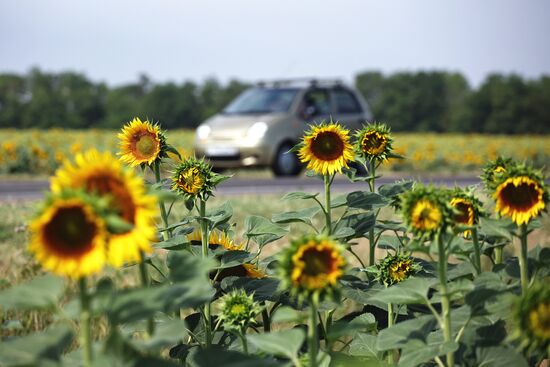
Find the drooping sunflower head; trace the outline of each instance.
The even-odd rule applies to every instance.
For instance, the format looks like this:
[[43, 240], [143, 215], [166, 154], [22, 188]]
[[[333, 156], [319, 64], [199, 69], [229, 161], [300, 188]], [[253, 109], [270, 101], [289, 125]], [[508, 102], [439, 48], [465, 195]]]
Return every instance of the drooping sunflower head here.
[[[456, 227], [470, 227], [477, 223], [482, 212], [482, 202], [474, 195], [473, 188], [467, 190], [460, 188], [455, 188], [449, 192], [450, 204], [454, 211], [453, 221]], [[464, 237], [469, 237], [472, 231], [468, 229], [463, 232]]]
[[105, 223], [100, 210], [95, 206], [93, 198], [80, 193], [67, 191], [59, 194], [53, 195], [46, 200], [43, 207], [30, 226], [31, 235], [29, 250], [42, 265], [46, 269], [58, 275], [76, 278], [100, 272], [106, 263], [106, 243], [108, 234]]
[[337, 123], [332, 123], [326, 124], [312, 125], [309, 130], [305, 133], [302, 142], [294, 148], [298, 151], [298, 157], [302, 163], [307, 163], [307, 168], [318, 174], [325, 175], [331, 175], [337, 172], [341, 173], [343, 168], [347, 168], [350, 161], [353, 161], [354, 157], [353, 148], [349, 141], [349, 131], [345, 129]]
[[153, 124], [147, 120], [143, 121], [136, 117], [130, 122], [126, 124], [118, 135], [120, 150], [119, 154], [122, 161], [134, 167], [140, 165], [145, 166], [149, 166], [167, 156], [167, 147], [165, 135], [157, 124]]
[[179, 164], [178, 164], [172, 176], [172, 190], [182, 194], [187, 198], [201, 197], [204, 198], [212, 194], [213, 190], [218, 182], [218, 177], [223, 177], [212, 172], [212, 167], [202, 160], [193, 157], [189, 157]]
[[393, 140], [390, 133], [390, 129], [386, 124], [380, 123], [369, 123], [356, 133], [356, 150], [358, 154], [367, 159], [376, 159], [381, 161], [387, 159], [391, 152]]
[[421, 268], [419, 264], [415, 263], [411, 257], [403, 254], [389, 254], [377, 264], [378, 273], [380, 282], [386, 286], [390, 286], [403, 281], [404, 280], [417, 273]]
[[501, 175], [507, 171], [507, 167], [509, 167], [515, 164], [512, 158], [505, 157], [499, 156], [494, 160], [488, 162], [483, 169], [483, 173], [480, 177], [486, 189], [492, 192], [496, 187], [495, 185]]
[[319, 298], [329, 295], [336, 295], [338, 281], [343, 275], [346, 262], [342, 254], [341, 246], [334, 240], [329, 237], [319, 236], [305, 236], [291, 243], [291, 245], [282, 252], [280, 262], [280, 273], [282, 280], [282, 286], [291, 290], [291, 294], [297, 295], [300, 299], [314, 297]]
[[109, 227], [111, 234], [107, 248], [107, 256], [110, 263], [117, 267], [129, 262], [139, 261], [142, 253], [148, 253], [152, 251], [151, 243], [155, 238], [156, 229], [154, 219], [157, 214], [156, 197], [148, 193], [143, 180], [133, 172], [127, 169], [109, 152], [101, 153], [93, 149], [76, 155], [75, 162], [66, 161], [51, 179], [51, 189], [55, 194], [67, 189], [84, 191], [89, 194], [97, 196], [107, 201], [110, 210], [128, 224], [125, 228], [114, 231]]
[[536, 217], [543, 211], [547, 210], [547, 205], [549, 201], [548, 190], [542, 174], [523, 164], [517, 164], [508, 167], [506, 171], [495, 182], [495, 188], [492, 196], [496, 203], [495, 210], [499, 215], [510, 218], [518, 225], [526, 224]]
[[446, 194], [440, 189], [431, 186], [417, 185], [414, 189], [406, 192], [400, 195], [400, 208], [405, 222], [411, 231], [417, 236], [428, 239], [437, 233], [443, 231], [449, 224], [453, 215], [452, 209], [446, 199]]
[[[245, 247], [243, 243], [236, 243], [227, 233], [215, 230], [209, 232], [209, 249], [214, 250], [221, 246], [228, 251], [241, 250]], [[201, 236], [202, 236], [200, 229], [195, 229], [194, 231], [187, 235], [187, 239], [194, 245], [200, 245], [202, 240]]]
[[531, 351], [538, 350], [542, 352], [546, 352], [550, 346], [550, 286], [546, 283], [542, 282], [533, 284], [528, 290], [516, 303], [514, 313], [516, 324], [516, 329], [515, 336], [521, 339], [521, 346]]
[[261, 308], [253, 299], [253, 295], [247, 295], [245, 291], [241, 289], [235, 290], [221, 298], [221, 313], [219, 317], [223, 322], [224, 327], [228, 330], [237, 330], [241, 331], [254, 323], [256, 318], [261, 312]]

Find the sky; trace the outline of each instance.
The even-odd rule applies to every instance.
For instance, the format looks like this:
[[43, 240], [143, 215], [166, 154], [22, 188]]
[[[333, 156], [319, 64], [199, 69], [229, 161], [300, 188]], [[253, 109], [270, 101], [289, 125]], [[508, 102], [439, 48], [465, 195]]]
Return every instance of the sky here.
[[351, 82], [357, 73], [367, 70], [376, 70], [388, 73], [401, 71], [442, 70], [462, 72], [473, 86], [479, 85], [490, 72], [517, 73], [530, 79], [550, 73], [550, 0], [378, 0], [196, 0], [0, 0], [0, 73], [9, 72], [24, 73], [34, 66], [50, 72], [69, 70], [85, 73], [91, 79], [117, 85], [137, 80], [139, 74], [144, 73], [157, 82], [193, 80], [199, 82], [212, 76], [226, 83], [231, 77], [247, 81], [299, 77], [338, 77]]

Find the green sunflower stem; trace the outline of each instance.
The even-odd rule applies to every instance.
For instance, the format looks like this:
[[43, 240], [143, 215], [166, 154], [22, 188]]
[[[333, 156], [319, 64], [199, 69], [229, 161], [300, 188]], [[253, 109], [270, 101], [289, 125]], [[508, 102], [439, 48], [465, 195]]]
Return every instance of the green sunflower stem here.
[[311, 302], [310, 307], [310, 317], [308, 329], [309, 356], [310, 367], [317, 367], [317, 363], [318, 351], [319, 348], [318, 343], [318, 335], [317, 320], [318, 316], [317, 311], [317, 301], [314, 296]]
[[520, 271], [521, 287], [523, 296], [527, 292], [529, 283], [528, 272], [527, 254], [528, 250], [527, 243], [527, 224], [522, 224], [520, 228], [520, 236], [521, 246], [519, 259]]
[[[164, 228], [168, 228], [168, 217], [164, 202], [162, 199], [159, 199], [159, 207], [164, 227]], [[160, 167], [160, 163], [158, 160], [154, 162], [153, 169], [155, 176], [155, 180], [158, 185], [161, 181]], [[170, 232], [167, 230], [163, 230], [165, 231], [162, 231], [163, 240], [168, 240], [170, 236]]]
[[243, 351], [244, 354], [248, 354], [248, 346], [246, 336], [246, 331], [244, 327], [239, 333], [240, 338], [242, 343]]
[[331, 180], [330, 175], [327, 174], [323, 176], [324, 180], [325, 198], [325, 207], [326, 231], [329, 236], [332, 234], [331, 206], [330, 191]]
[[[199, 201], [199, 208], [201, 236], [202, 256], [205, 260], [208, 256], [209, 232], [208, 223], [206, 219], [206, 201], [202, 197]], [[211, 346], [212, 339], [211, 310], [211, 303], [208, 301], [204, 307], [204, 318], [206, 334], [206, 339], [205, 344], [207, 348]]]
[[81, 277], [79, 280], [79, 293], [81, 306], [80, 319], [80, 345], [82, 349], [83, 361], [83, 367], [91, 367], [93, 358], [92, 351], [91, 318], [91, 312], [90, 308], [91, 300], [90, 296], [87, 292], [87, 282], [85, 277]]
[[477, 228], [473, 228], [472, 231], [472, 236], [474, 248], [475, 266], [477, 275], [481, 274], [482, 270], [481, 261], [481, 251], [478, 237]]
[[[387, 304], [388, 310], [388, 328], [392, 327], [394, 323], [394, 317], [393, 306], [392, 302]], [[395, 362], [395, 355], [394, 350], [390, 350], [388, 356], [388, 363], [392, 366]]]
[[502, 264], [503, 258], [503, 247], [501, 246], [499, 246], [494, 248], [494, 260], [495, 264]]
[[[373, 266], [375, 263], [375, 256], [376, 246], [374, 232], [374, 227], [369, 232], [369, 266]], [[369, 174], [371, 177], [368, 182], [371, 193], [375, 191], [375, 164], [374, 159], [369, 159]]]
[[[141, 252], [140, 250], [140, 257], [139, 268], [140, 278], [142, 286], [146, 288], [150, 286], [149, 276], [146, 265], [145, 260], [145, 255], [142, 250]], [[147, 332], [149, 336], [152, 336], [154, 332], [155, 327], [153, 318], [152, 317], [147, 320]]]
[[[438, 266], [440, 285], [441, 302], [442, 312], [441, 318], [443, 321], [442, 329], [445, 343], [452, 342], [451, 316], [450, 301], [447, 286], [447, 269], [448, 255], [445, 246], [440, 234], [436, 238], [438, 245], [439, 256], [438, 261]], [[454, 367], [454, 352], [449, 352], [446, 356], [446, 362], [448, 367]]]

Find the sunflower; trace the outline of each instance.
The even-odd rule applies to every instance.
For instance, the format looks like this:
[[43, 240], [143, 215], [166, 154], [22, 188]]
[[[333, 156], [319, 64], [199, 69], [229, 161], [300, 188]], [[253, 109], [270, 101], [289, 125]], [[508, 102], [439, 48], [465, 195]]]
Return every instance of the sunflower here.
[[204, 199], [211, 194], [217, 183], [222, 182], [218, 179], [227, 177], [225, 176], [221, 176], [212, 172], [212, 167], [203, 161], [193, 157], [189, 157], [177, 166], [172, 176], [172, 190], [173, 190], [182, 194], [188, 198], [194, 198], [198, 196]]
[[493, 161], [489, 161], [484, 167], [482, 175], [480, 176], [486, 188], [491, 191], [495, 189], [495, 182], [507, 171], [507, 167], [509, 167], [515, 164], [513, 159], [500, 156]]
[[547, 194], [545, 193], [544, 182], [533, 177], [524, 175], [520, 176], [511, 176], [499, 183], [494, 192], [493, 197], [496, 202], [495, 210], [499, 215], [510, 217], [518, 225], [525, 224], [537, 216], [545, 209], [547, 200]]
[[[460, 188], [456, 188], [450, 192], [450, 204], [454, 211], [453, 219], [455, 224], [461, 226], [472, 226], [478, 222], [478, 219], [482, 212], [481, 209], [482, 203], [473, 195], [473, 189], [466, 191]], [[471, 230], [465, 230], [463, 234], [465, 238], [471, 236]]]
[[130, 122], [122, 128], [122, 132], [117, 135], [120, 141], [120, 155], [122, 161], [134, 167], [140, 165], [151, 165], [156, 161], [166, 156], [166, 140], [158, 125], [154, 125], [147, 120], [143, 121], [136, 117]]
[[421, 237], [430, 237], [446, 228], [453, 216], [452, 208], [447, 204], [446, 195], [441, 189], [419, 185], [412, 190], [401, 194], [399, 206], [400, 207], [406, 223], [413, 233]]
[[550, 346], [550, 287], [544, 283], [535, 283], [516, 303], [514, 312], [516, 324], [516, 329], [515, 336], [521, 338], [522, 342], [521, 346], [531, 351], [538, 350], [544, 354]]
[[[215, 249], [220, 246], [224, 248], [229, 251], [237, 250], [241, 250], [245, 247], [243, 243], [236, 243], [224, 232], [210, 231], [209, 236], [209, 249]], [[187, 239], [193, 244], [200, 244], [202, 240], [201, 233], [200, 229], [195, 229], [194, 231], [187, 235]]]
[[[211, 278], [217, 277], [216, 278], [219, 282], [226, 277], [233, 276], [251, 278], [262, 278], [266, 277], [266, 274], [254, 264], [247, 263], [223, 269], [218, 272], [214, 270], [211, 274]], [[225, 232], [211, 231], [209, 235], [209, 247], [211, 250], [215, 250], [221, 246], [228, 251], [242, 251], [244, 248], [244, 243], [235, 243]], [[186, 239], [194, 245], [200, 245], [202, 240], [201, 236], [201, 232], [199, 229], [195, 229], [192, 233], [188, 234]]]
[[341, 246], [331, 238], [322, 236], [306, 236], [294, 242], [281, 254], [280, 269], [282, 280], [282, 285], [290, 289], [292, 293], [297, 295], [301, 298], [315, 295], [318, 297], [335, 293], [338, 280], [342, 277], [345, 264], [345, 260], [342, 254]]
[[387, 125], [378, 123], [374, 124], [370, 124], [370, 123], [357, 132], [356, 137], [357, 138], [356, 149], [359, 154], [365, 158], [383, 160], [387, 159], [391, 153], [393, 140], [390, 134], [390, 130]]
[[107, 233], [104, 220], [97, 213], [90, 201], [83, 196], [63, 194], [49, 199], [38, 217], [30, 224], [31, 238], [29, 246], [29, 250], [42, 265], [46, 269], [56, 274], [76, 278], [100, 272], [105, 264], [106, 256], [105, 249]]
[[148, 253], [152, 251], [151, 242], [154, 241], [156, 232], [154, 218], [157, 214], [156, 207], [157, 202], [155, 197], [148, 194], [143, 180], [131, 171], [124, 168], [120, 162], [109, 152], [101, 153], [95, 150], [90, 150], [76, 156], [75, 163], [67, 162], [57, 171], [51, 182], [51, 192], [59, 192], [65, 189], [81, 189], [89, 193], [98, 195], [108, 200], [110, 208], [132, 227], [111, 234], [108, 247], [108, 261], [113, 265], [118, 267], [127, 262], [140, 261], [142, 252]]
[[382, 284], [389, 286], [400, 282], [408, 278], [416, 273], [420, 270], [420, 266], [413, 261], [411, 257], [401, 254], [394, 255], [388, 254], [377, 266], [379, 275], [378, 277]]
[[354, 156], [352, 146], [349, 141], [349, 131], [343, 128], [337, 123], [331, 123], [329, 124], [313, 125], [308, 132], [304, 135], [303, 140], [296, 148], [298, 151], [298, 157], [302, 163], [307, 163], [307, 169], [313, 170], [316, 173], [324, 175], [331, 175], [337, 172], [341, 173], [343, 168], [348, 168], [348, 162], [353, 160]]

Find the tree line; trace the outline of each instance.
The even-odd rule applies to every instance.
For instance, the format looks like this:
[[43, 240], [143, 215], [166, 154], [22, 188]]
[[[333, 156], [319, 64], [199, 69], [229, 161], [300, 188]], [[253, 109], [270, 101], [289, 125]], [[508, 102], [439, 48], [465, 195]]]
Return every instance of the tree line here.
[[[10, 74], [0, 74], [0, 128], [118, 128], [134, 116], [146, 117], [154, 121], [161, 121], [164, 128], [194, 128], [202, 121], [221, 110], [250, 84], [235, 80], [223, 84], [214, 79], [208, 79], [201, 83], [186, 81], [182, 83], [154, 83], [143, 74], [137, 82], [115, 87], [92, 81], [82, 74], [73, 72], [49, 73], [34, 69], [24, 75]], [[426, 72], [406, 72], [387, 75], [371, 71], [358, 74], [354, 84], [370, 105], [377, 120], [388, 122], [394, 131], [473, 132], [512, 134], [519, 133], [550, 133], [550, 76], [544, 76], [535, 80], [527, 80], [516, 75], [491, 74], [477, 89], [472, 88], [462, 74], [436, 71]]]

